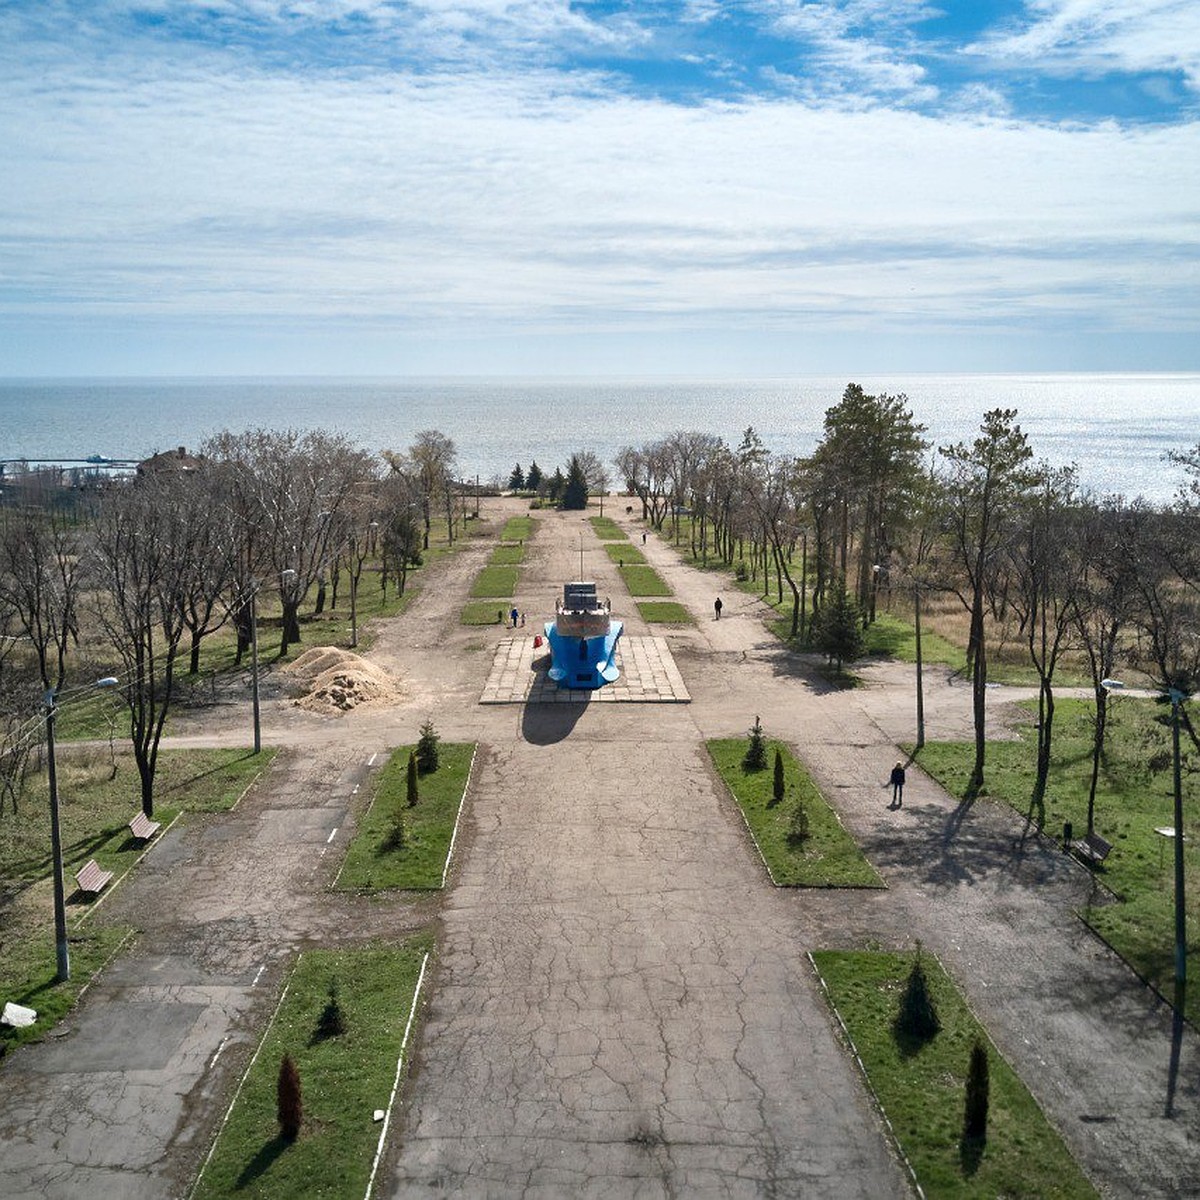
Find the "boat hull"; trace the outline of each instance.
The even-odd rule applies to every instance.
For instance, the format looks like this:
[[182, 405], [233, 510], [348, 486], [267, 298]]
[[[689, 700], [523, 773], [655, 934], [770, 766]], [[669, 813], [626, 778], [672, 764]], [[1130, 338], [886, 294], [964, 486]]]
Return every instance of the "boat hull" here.
[[574, 689], [596, 689], [619, 679], [620, 671], [615, 662], [615, 653], [623, 628], [623, 621], [609, 620], [606, 631], [589, 636], [578, 636], [560, 633], [556, 622], [547, 622], [544, 627], [551, 653], [551, 665], [548, 672], [549, 678], [562, 687]]

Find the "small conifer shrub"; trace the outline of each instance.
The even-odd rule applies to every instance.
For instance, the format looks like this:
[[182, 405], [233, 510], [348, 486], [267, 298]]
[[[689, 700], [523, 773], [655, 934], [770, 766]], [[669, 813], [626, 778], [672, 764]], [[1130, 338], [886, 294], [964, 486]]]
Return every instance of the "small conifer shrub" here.
[[755, 721], [750, 731], [748, 748], [743, 759], [743, 768], [750, 771], [765, 770], [767, 763], [767, 747], [759, 716], [756, 715]]
[[439, 745], [440, 739], [431, 720], [427, 718], [421, 728], [416, 750], [416, 754], [418, 769], [421, 774], [429, 774], [436, 771], [439, 765]]
[[418, 768], [416, 752], [412, 751], [409, 756], [407, 765], [406, 786], [406, 799], [408, 807], [415, 807], [419, 800], [418, 783]]
[[772, 805], [778, 805], [783, 801], [785, 793], [785, 781], [783, 760], [780, 748], [775, 747], [772, 798]]
[[285, 1054], [280, 1066], [277, 1087], [277, 1117], [282, 1137], [288, 1141], [293, 1141], [298, 1137], [303, 1120], [303, 1107], [300, 1078], [296, 1067], [290, 1055]]

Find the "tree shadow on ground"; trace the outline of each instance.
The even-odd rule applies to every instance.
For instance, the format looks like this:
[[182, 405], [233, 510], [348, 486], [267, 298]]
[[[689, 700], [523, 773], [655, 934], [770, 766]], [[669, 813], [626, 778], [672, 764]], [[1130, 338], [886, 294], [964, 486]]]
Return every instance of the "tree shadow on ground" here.
[[960, 1142], [959, 1150], [960, 1154], [960, 1164], [963, 1175], [969, 1178], [974, 1176], [978, 1171], [986, 1145], [986, 1137], [981, 1138], [964, 1136]]
[[265, 1173], [293, 1142], [280, 1133], [264, 1145], [243, 1169], [236, 1180], [235, 1189], [239, 1190], [248, 1186]]

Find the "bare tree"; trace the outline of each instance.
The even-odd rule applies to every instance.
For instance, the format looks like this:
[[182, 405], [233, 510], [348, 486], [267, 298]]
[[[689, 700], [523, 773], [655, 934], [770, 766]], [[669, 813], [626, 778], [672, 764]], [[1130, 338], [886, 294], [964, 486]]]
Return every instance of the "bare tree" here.
[[259, 429], [242, 435], [224, 434], [206, 444], [205, 451], [238, 477], [236, 490], [242, 501], [240, 517], [255, 527], [242, 541], [255, 547], [251, 558], [278, 584], [282, 610], [281, 654], [301, 638], [299, 611], [303, 599], [347, 539], [349, 514], [356, 488], [375, 474], [371, 456], [351, 445], [342, 435], [318, 431], [271, 431]]
[[968, 653], [971, 658], [975, 759], [966, 791], [971, 798], [983, 788], [986, 751], [986, 700], [987, 660], [985, 638], [985, 612], [989, 598], [995, 593], [999, 553], [1013, 521], [1036, 477], [1029, 464], [1033, 453], [1025, 434], [1016, 423], [1016, 409], [994, 409], [984, 415], [979, 436], [970, 444], [960, 443], [938, 449], [947, 462], [943, 496], [949, 554], [961, 572], [964, 585], [953, 589], [970, 615]]
[[175, 690], [176, 665], [185, 631], [184, 605], [197, 573], [203, 569], [196, 532], [174, 502], [173, 480], [150, 478], [108, 495], [94, 525], [93, 553], [98, 587], [94, 597], [97, 617], [107, 641], [122, 664], [121, 693], [129, 714], [131, 743], [140, 778], [142, 808], [147, 816], [153, 816], [154, 784], [161, 735]]
[[1109, 693], [1105, 683], [1112, 679], [1125, 630], [1133, 617], [1136, 575], [1131, 550], [1139, 538], [1138, 529], [1145, 512], [1139, 505], [1128, 509], [1118, 497], [1104, 502], [1086, 501], [1080, 508], [1078, 552], [1084, 571], [1070, 598], [1072, 614], [1080, 644], [1088, 661], [1095, 704], [1086, 832], [1094, 832], [1095, 802], [1109, 716]]
[[1079, 509], [1075, 496], [1075, 468], [1053, 469], [1045, 465], [1040, 469], [1038, 489], [1031, 494], [1022, 524], [1008, 543], [1007, 559], [1014, 578], [1010, 596], [1024, 634], [1027, 651], [1039, 678], [1036, 769], [1031, 805], [1037, 811], [1039, 828], [1044, 823], [1044, 797], [1050, 766], [1055, 709], [1053, 682], [1056, 668], [1077, 627], [1074, 597], [1082, 586], [1085, 566], [1080, 551]]
[[80, 536], [78, 527], [58, 516], [27, 509], [5, 523], [0, 535], [0, 603], [7, 607], [17, 628], [34, 654], [43, 689], [60, 691], [66, 676], [66, 662], [69, 646], [78, 639], [77, 605], [80, 586]]
[[[417, 482], [424, 527], [422, 549], [428, 550], [431, 530], [433, 506], [441, 498], [446, 507], [448, 524], [452, 526], [452, 508], [453, 504], [452, 481], [458, 454], [453, 441], [438, 430], [425, 430], [418, 433], [406, 456], [388, 452], [384, 455], [395, 472], [411, 475]], [[449, 536], [453, 539], [452, 527]]]

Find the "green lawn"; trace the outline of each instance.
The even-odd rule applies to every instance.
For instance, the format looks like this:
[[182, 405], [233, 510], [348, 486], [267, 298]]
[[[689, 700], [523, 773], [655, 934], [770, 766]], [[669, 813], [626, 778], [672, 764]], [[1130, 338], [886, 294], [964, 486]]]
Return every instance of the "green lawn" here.
[[603, 541], [616, 541], [627, 540], [628, 535], [614, 520], [608, 517], [593, 516], [589, 520], [598, 537]]
[[[8, 807], [0, 820], [0, 912], [5, 936], [0, 941], [0, 1003], [9, 999], [36, 1009], [40, 1019], [28, 1030], [16, 1031], [0, 1026], [0, 1049], [41, 1035], [72, 1006], [77, 995], [125, 932], [80, 928], [78, 923], [96, 901], [79, 893], [73, 876], [91, 857], [117, 878], [133, 866], [146, 847], [132, 838], [126, 824], [140, 808], [138, 776], [131, 754], [118, 752], [114, 762], [107, 747], [75, 746], [61, 745], [56, 757], [72, 977], [67, 984], [56, 984], [48, 795], [45, 772], [31, 774], [15, 814]], [[271, 760], [273, 749], [255, 756], [244, 750], [167, 750], [160, 752], [155, 816], [166, 828], [182, 811], [211, 812], [230, 808]]]
[[489, 559], [489, 564], [498, 566], [509, 565], [519, 565], [524, 559], [524, 547], [520, 545], [505, 544], [495, 547]]
[[[887, 656], [901, 661], [916, 663], [915, 629], [912, 623], [888, 613], [877, 613], [876, 621], [866, 630], [868, 653]], [[929, 631], [922, 621], [922, 659], [925, 664], [943, 664], [955, 670], [965, 670], [966, 658], [964, 649]]]
[[673, 601], [645, 601], [637, 603], [637, 608], [643, 619], [650, 623], [675, 624], [696, 624], [692, 614], [684, 605]]
[[[360, 819], [336, 885], [344, 890], [435, 889], [442, 887], [443, 875], [474, 752], [474, 744], [444, 743], [439, 746], [440, 762], [438, 771], [419, 777], [417, 806], [409, 807], [406, 800], [406, 771], [410, 745], [395, 750], [379, 775], [369, 808]], [[394, 834], [397, 812], [402, 813], [405, 836], [403, 845], [396, 845]]]
[[669, 596], [673, 594], [670, 588], [652, 567], [645, 565], [633, 565], [622, 568], [620, 573], [629, 592], [633, 597], [652, 596]]
[[[775, 884], [785, 886], [852, 887], [883, 887], [882, 881], [838, 819], [804, 769], [785, 746], [779, 746], [784, 761], [785, 793], [782, 803], [773, 805], [773, 771], [775, 743], [769, 745], [766, 770], [748, 771], [741, 765], [748, 745], [748, 738], [712, 739], [706, 744], [715, 766], [738, 803]], [[809, 820], [809, 837], [796, 844], [788, 837], [797, 803], [803, 804]]]
[[499, 605], [493, 600], [476, 600], [467, 602], [462, 611], [460, 617], [460, 624], [477, 626], [504, 624], [508, 617], [507, 611], [508, 605]]
[[[1120, 903], [1105, 903], [1110, 898], [1102, 891], [1082, 916], [1140, 973], [1170, 998], [1173, 978], [1174, 901], [1173, 846], [1154, 829], [1174, 826], [1169, 708], [1131, 696], [1121, 696], [1110, 705], [1110, 722], [1095, 809], [1095, 830], [1114, 846], [1097, 875], [1119, 897]], [[1044, 830], [1060, 839], [1064, 822], [1070, 820], [1077, 838], [1086, 831], [1092, 706], [1090, 701], [1067, 699], [1057, 701], [1051, 770], [1044, 809]], [[1031, 807], [1036, 747], [1033, 711], [1029, 704], [1031, 722], [1021, 728], [1021, 740], [988, 742], [985, 784], [987, 793], [1037, 821], [1043, 814]], [[1185, 753], [1185, 895], [1187, 903], [1189, 957], [1200, 954], [1200, 822], [1196, 818], [1193, 757]], [[954, 795], [963, 795], [974, 758], [973, 744], [933, 742], [926, 745], [918, 755], [919, 764]], [[1193, 989], [1185, 1007], [1190, 1019], [1200, 1025], [1200, 989]]]
[[[276, 1197], [317, 1196], [358, 1200], [365, 1194], [383, 1125], [372, 1120], [374, 1109], [387, 1109], [423, 963], [433, 944], [427, 935], [398, 947], [306, 952], [297, 960], [282, 1001], [194, 1191], [195, 1197]], [[301, 1083], [304, 1118], [298, 1139], [290, 1143], [281, 1138], [276, 1115], [277, 1079], [284, 1053], [292, 1055]], [[316, 1029], [334, 981], [346, 1031], [338, 1036], [320, 1037]]]
[[622, 565], [642, 565], [646, 563], [646, 559], [641, 551], [627, 542], [625, 543], [609, 543], [604, 545], [604, 549], [612, 562]]
[[501, 540], [505, 542], [522, 542], [529, 539], [533, 533], [535, 523], [533, 517], [523, 516], [508, 518], [501, 532]]
[[[895, 1032], [893, 1024], [913, 959], [912, 955], [872, 952], [820, 951], [812, 956], [832, 1003], [847, 1028], [876, 1095], [927, 1198], [1023, 1198], [1041, 1200], [1095, 1197], [1095, 1192], [1026, 1088], [989, 1041], [955, 986], [931, 955], [921, 957], [942, 1028], [932, 1039], [921, 1044]], [[989, 1055], [989, 1113], [987, 1137], [981, 1153], [973, 1155], [961, 1145], [966, 1078], [971, 1049], [977, 1038], [983, 1041]]]
[[515, 590], [518, 578], [518, 568], [512, 565], [496, 566], [489, 565], [482, 568], [473, 583], [470, 594], [472, 598], [511, 598]]

